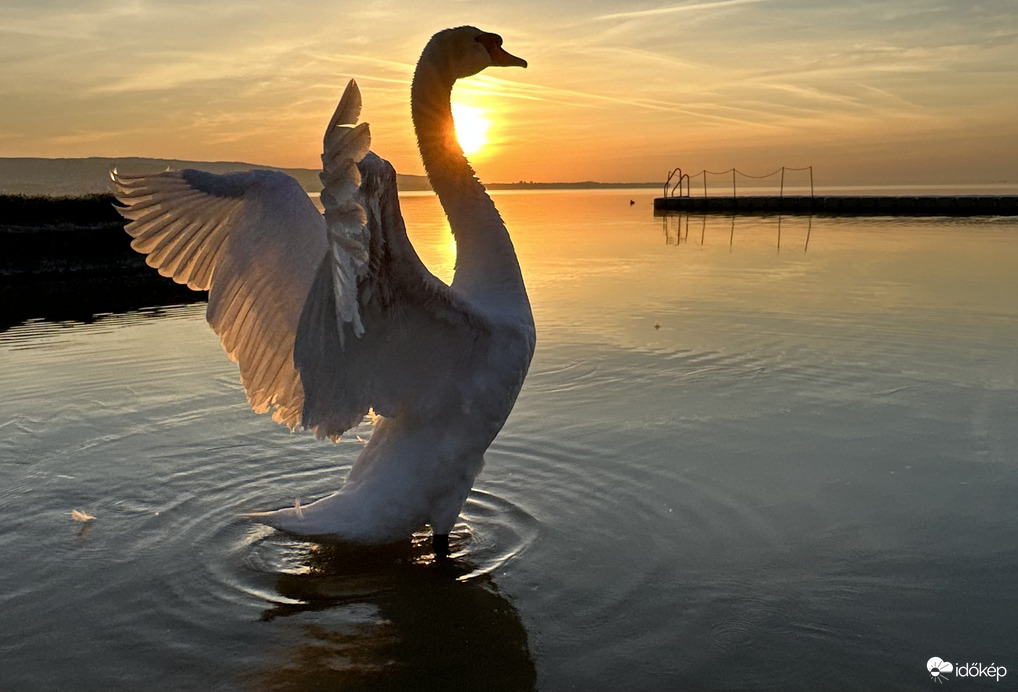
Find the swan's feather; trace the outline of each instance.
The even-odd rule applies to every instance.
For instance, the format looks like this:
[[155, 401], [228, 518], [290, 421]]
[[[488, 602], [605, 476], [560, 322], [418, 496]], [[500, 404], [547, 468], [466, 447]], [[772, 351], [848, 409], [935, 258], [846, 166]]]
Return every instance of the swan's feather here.
[[75, 521], [85, 523], [91, 522], [95, 520], [95, 517], [84, 512], [75, 509], [70, 512], [71, 518]]
[[454, 375], [489, 348], [493, 325], [426, 269], [409, 242], [399, 208], [394, 171], [388, 163], [368, 151], [371, 138], [366, 124], [356, 124], [361, 102], [356, 84], [351, 81], [325, 133], [322, 171], [324, 218], [295, 180], [279, 172], [257, 171], [219, 175], [188, 170], [141, 176], [113, 175], [132, 244], [159, 273], [196, 290], [210, 290], [207, 318], [230, 358], [238, 362], [249, 403], [257, 413], [272, 411], [274, 419], [293, 428], [299, 425], [333, 439], [361, 421], [370, 408], [387, 417], [406, 415], [424, 419], [450, 399], [450, 387], [476, 388], [476, 383], [459, 383]]
[[256, 171], [218, 175], [185, 169], [148, 176], [113, 175], [123, 215], [132, 221], [125, 228], [134, 239], [131, 246], [146, 255], [146, 262], [162, 274], [193, 289], [210, 291], [206, 317], [229, 357], [239, 363], [241, 379], [252, 408], [260, 414], [272, 410], [274, 419], [293, 428], [300, 423], [304, 395], [293, 361], [294, 334], [313, 274], [328, 249], [324, 219], [294, 178], [275, 171]]
[[361, 98], [355, 81], [351, 79], [326, 130], [323, 142], [321, 181], [323, 185], [321, 200], [324, 208], [331, 254], [333, 295], [340, 345], [344, 342], [344, 325], [350, 323], [355, 336], [360, 337], [364, 332], [358, 305], [358, 282], [368, 271], [368, 245], [366, 217], [363, 208], [355, 198], [362, 179], [358, 164], [370, 149], [370, 135], [367, 123], [355, 124], [361, 108]]
[[483, 318], [427, 270], [410, 244], [400, 211], [394, 168], [370, 151], [370, 135], [366, 123], [355, 124], [361, 101], [355, 82], [350, 82], [324, 137], [322, 194], [330, 251], [322, 261], [308, 295], [297, 332], [294, 355], [306, 396], [301, 425], [322, 437], [334, 438], [360, 422], [371, 408], [386, 416], [410, 415], [423, 418], [437, 411], [456, 381], [455, 368], [469, 362], [490, 332]]

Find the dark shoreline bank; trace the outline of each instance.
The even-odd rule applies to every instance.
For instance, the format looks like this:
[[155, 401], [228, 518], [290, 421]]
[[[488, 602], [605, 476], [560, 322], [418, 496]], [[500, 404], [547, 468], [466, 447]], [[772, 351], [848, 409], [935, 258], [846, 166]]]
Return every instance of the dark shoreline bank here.
[[124, 230], [125, 221], [116, 210], [112, 195], [50, 198], [0, 194], [0, 331], [32, 319], [91, 321], [96, 314], [127, 311], [152, 306], [199, 302], [208, 298], [206, 292], [195, 292], [160, 275], [145, 264], [143, 256], [130, 247], [131, 239]]

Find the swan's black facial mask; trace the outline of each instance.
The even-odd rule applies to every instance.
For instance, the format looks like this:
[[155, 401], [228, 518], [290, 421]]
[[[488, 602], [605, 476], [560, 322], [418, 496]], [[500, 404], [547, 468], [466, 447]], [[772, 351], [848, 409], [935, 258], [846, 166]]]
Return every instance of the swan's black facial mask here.
[[502, 48], [503, 40], [501, 36], [491, 33], [483, 33], [475, 38], [476, 41], [485, 47], [489, 54], [493, 66], [517, 66], [527, 68], [527, 62], [523, 59], [510, 54]]

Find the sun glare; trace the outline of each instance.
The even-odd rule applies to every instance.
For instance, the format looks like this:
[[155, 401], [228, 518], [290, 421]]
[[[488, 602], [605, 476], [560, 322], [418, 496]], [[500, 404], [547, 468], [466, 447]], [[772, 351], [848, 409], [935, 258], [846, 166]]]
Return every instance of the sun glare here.
[[479, 152], [487, 143], [487, 133], [490, 123], [486, 117], [483, 109], [458, 103], [452, 103], [452, 110], [457, 138], [465, 154], [470, 155]]

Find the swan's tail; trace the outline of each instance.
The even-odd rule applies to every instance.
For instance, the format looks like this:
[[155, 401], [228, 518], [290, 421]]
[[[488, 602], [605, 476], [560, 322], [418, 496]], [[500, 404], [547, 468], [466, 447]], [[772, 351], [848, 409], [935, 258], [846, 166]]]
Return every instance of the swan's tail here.
[[344, 536], [337, 532], [337, 526], [342, 527], [351, 524], [345, 510], [348, 499], [337, 493], [333, 494], [306, 505], [301, 503], [298, 498], [291, 506], [272, 511], [262, 512], [244, 513], [239, 516], [251, 521], [269, 526], [293, 536], [308, 538], [328, 538], [344, 540]]
[[305, 520], [303, 507], [298, 500], [293, 507], [288, 507], [266, 512], [242, 513], [241, 517], [257, 523], [263, 524], [292, 535], [299, 536], [313, 536], [311, 524]]

